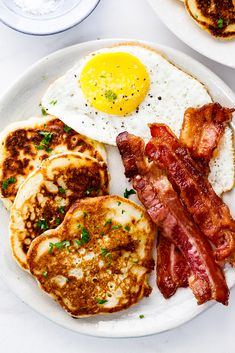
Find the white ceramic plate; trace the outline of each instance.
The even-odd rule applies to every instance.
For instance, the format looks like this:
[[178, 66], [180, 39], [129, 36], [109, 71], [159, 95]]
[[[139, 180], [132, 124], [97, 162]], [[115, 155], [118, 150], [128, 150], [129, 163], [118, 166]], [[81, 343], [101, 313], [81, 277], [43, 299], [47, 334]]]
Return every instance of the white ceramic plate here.
[[[155, 281], [155, 272], [152, 273], [151, 282], [153, 289], [151, 296], [142, 300], [139, 304], [128, 310], [115, 314], [75, 320], [69, 316], [50, 298], [40, 290], [32, 277], [20, 269], [12, 258], [8, 238], [8, 225], [9, 217], [7, 212], [1, 204], [0, 271], [2, 277], [15, 294], [36, 311], [62, 326], [80, 333], [98, 336], [113, 337], [130, 337], [147, 335], [161, 332], [177, 326], [189, 320], [207, 308], [210, 304], [198, 306], [190, 290], [186, 289], [180, 289], [172, 299], [165, 300], [156, 288]], [[38, 105], [42, 96], [48, 85], [61, 75], [74, 64], [76, 60], [94, 50], [109, 46], [122, 40], [103, 40], [84, 43], [61, 50], [43, 59], [28, 70], [3, 97], [0, 103], [0, 125], [1, 129], [11, 122], [27, 118], [40, 112]], [[175, 63], [183, 69], [198, 78], [207, 85], [214, 99], [227, 106], [232, 106], [235, 101], [235, 96], [231, 91], [221, 80], [205, 67], [191, 58], [175, 50], [152, 43], [145, 43], [163, 52]], [[130, 187], [124, 176], [122, 164], [116, 147], [108, 147], [109, 164], [111, 176], [111, 192], [122, 195], [126, 186]], [[227, 269], [227, 278], [230, 287], [235, 283], [235, 270]], [[234, 212], [235, 210], [235, 193], [231, 193], [225, 198]], [[140, 313], [144, 315], [144, 319], [139, 318]]]
[[97, 6], [100, 0], [72, 0], [68, 1], [60, 0], [59, 4], [55, 11], [44, 15], [34, 15], [26, 12], [17, 6], [13, 0], [0, 0], [0, 21], [1, 21], [10, 27], [20, 32], [37, 35], [46, 35], [61, 32], [76, 25], [84, 20]]
[[223, 41], [214, 39], [212, 36], [200, 28], [187, 13], [182, 2], [179, 0], [148, 0], [150, 4], [158, 16], [171, 31], [180, 39], [192, 48], [207, 57], [227, 66], [235, 68], [235, 39], [230, 41]]

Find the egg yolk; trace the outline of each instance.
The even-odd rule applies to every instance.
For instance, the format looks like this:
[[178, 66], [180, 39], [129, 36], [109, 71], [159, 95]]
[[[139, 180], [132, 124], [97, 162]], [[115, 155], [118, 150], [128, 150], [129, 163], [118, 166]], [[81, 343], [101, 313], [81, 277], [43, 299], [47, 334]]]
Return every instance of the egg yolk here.
[[148, 73], [144, 65], [134, 56], [130, 54], [122, 52], [111, 52], [113, 53], [98, 54], [91, 59], [84, 67], [80, 77], [80, 82], [81, 88], [88, 102], [97, 110], [113, 115], [124, 116], [136, 110], [145, 97], [149, 89], [150, 81]]

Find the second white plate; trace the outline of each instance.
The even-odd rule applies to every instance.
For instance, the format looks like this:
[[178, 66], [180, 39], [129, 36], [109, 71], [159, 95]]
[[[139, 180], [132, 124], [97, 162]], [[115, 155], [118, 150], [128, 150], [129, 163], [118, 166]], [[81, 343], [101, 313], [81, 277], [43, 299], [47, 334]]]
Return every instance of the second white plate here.
[[220, 63], [230, 67], [235, 68], [235, 39], [230, 41], [223, 41], [215, 39], [209, 34], [200, 28], [187, 13], [183, 3], [178, 0], [148, 0], [157, 15], [168, 28], [180, 39], [192, 48], [207, 57]]

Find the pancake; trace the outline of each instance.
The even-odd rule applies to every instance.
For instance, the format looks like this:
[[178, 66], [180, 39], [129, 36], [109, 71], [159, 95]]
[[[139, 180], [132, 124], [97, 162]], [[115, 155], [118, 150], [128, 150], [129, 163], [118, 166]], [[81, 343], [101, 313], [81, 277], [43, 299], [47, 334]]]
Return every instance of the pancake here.
[[15, 201], [11, 210], [10, 223], [10, 240], [14, 258], [23, 269], [27, 269], [26, 256], [31, 241], [45, 231], [56, 227], [62, 222], [67, 211], [74, 201], [81, 198], [98, 196], [108, 194], [108, 180], [107, 165], [103, 162], [99, 162], [93, 158], [77, 152], [78, 153], [70, 153], [58, 154], [42, 161], [40, 168], [31, 173], [21, 186], [17, 194]]
[[151, 289], [147, 283], [148, 275], [153, 268], [152, 251], [153, 242], [155, 235], [155, 227], [144, 209], [132, 202], [119, 196], [106, 196], [79, 200], [72, 205], [63, 222], [57, 229], [47, 231], [32, 242], [27, 257], [28, 265], [32, 274], [37, 280], [41, 288], [60, 304], [72, 317], [79, 317], [105, 313], [111, 313], [125, 309], [138, 302], [142, 297], [150, 295]]
[[45, 118], [31, 118], [27, 120], [10, 124], [0, 135], [0, 196], [6, 208], [10, 209], [14, 200], [19, 187], [28, 175], [30, 173], [40, 166], [42, 160], [52, 155], [67, 152], [82, 152], [101, 161], [106, 160], [105, 148], [102, 144], [83, 136], [71, 129], [58, 119], [53, 117]]
[[235, 4], [234, 0], [223, 0], [225, 1], [217, 0], [207, 0], [209, 1], [201, 0], [185, 0], [185, 5], [187, 10], [190, 15], [196, 22], [199, 26], [211, 34], [215, 37], [221, 39], [231, 39], [235, 37]]

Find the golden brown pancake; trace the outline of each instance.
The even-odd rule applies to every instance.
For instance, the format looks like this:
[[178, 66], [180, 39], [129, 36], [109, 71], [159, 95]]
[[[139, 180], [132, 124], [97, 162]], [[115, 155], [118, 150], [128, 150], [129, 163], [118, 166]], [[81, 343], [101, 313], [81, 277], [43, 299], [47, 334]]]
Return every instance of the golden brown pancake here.
[[79, 317], [105, 313], [111, 313], [125, 309], [138, 302], [142, 297], [150, 294], [151, 289], [147, 283], [148, 275], [153, 268], [152, 251], [153, 242], [155, 235], [155, 227], [144, 209], [129, 200], [116, 196], [106, 196], [77, 201], [69, 210], [62, 224], [56, 229], [47, 231], [32, 242], [27, 257], [29, 269], [38, 282], [41, 288], [53, 298], [70, 314], [75, 317]]
[[27, 269], [26, 256], [29, 247], [32, 240], [48, 229], [56, 228], [63, 220], [66, 213], [75, 200], [87, 197], [93, 197], [108, 194], [108, 180], [107, 165], [103, 162], [99, 162], [95, 159], [78, 152], [74, 153], [70, 153], [58, 154], [44, 160], [39, 168], [29, 175], [18, 191], [15, 201], [11, 210], [10, 223], [10, 237], [11, 245], [14, 257], [18, 263], [22, 268]]
[[200, 27], [204, 29], [215, 37], [222, 39], [230, 39], [234, 38], [235, 34], [235, 2], [232, 0], [185, 0], [185, 5], [187, 10], [192, 18], [197, 22]]
[[10, 208], [14, 200], [19, 187], [28, 175], [37, 168], [38, 168], [43, 160], [48, 157], [59, 153], [70, 152], [82, 152], [101, 161], [106, 160], [105, 149], [103, 145], [80, 134], [71, 129], [58, 119], [53, 117], [45, 118], [31, 118], [25, 121], [22, 121], [11, 124], [1, 133], [0, 140], [0, 196], [6, 208]]

